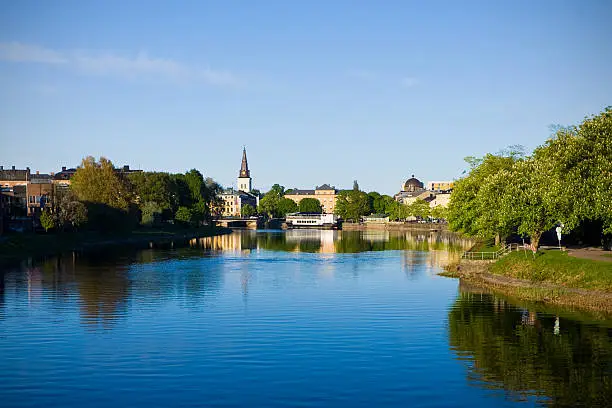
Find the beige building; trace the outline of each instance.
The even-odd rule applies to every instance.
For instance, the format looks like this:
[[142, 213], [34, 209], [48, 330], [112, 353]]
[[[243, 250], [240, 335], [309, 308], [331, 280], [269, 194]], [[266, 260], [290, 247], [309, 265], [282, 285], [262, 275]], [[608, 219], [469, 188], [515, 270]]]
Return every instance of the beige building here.
[[432, 201], [430, 201], [430, 208], [434, 208], [438, 206], [441, 206], [445, 208], [449, 206], [448, 205], [450, 201], [451, 194], [446, 192], [442, 193], [434, 193], [434, 197]]
[[429, 181], [427, 184], [427, 189], [431, 191], [445, 191], [452, 190], [454, 183], [453, 181]]
[[428, 201], [432, 200], [434, 195], [431, 191], [426, 190], [423, 183], [412, 175], [412, 177], [402, 184], [401, 191], [397, 193], [394, 197], [395, 200], [403, 204], [409, 205], [418, 199], [422, 199]]
[[303, 198], [312, 198], [317, 199], [320, 203], [324, 214], [332, 214], [334, 213], [338, 191], [336, 188], [324, 183], [323, 185], [317, 187], [313, 190], [293, 189], [285, 192], [285, 198], [289, 198], [298, 204]]

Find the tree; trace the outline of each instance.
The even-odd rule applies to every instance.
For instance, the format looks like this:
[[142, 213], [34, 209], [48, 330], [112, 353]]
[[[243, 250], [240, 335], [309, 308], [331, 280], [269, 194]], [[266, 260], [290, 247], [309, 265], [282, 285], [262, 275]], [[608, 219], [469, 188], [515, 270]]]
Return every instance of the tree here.
[[408, 206], [408, 211], [410, 215], [424, 219], [430, 215], [430, 208], [429, 203], [422, 199], [417, 199]]
[[336, 214], [345, 219], [351, 219], [356, 221], [360, 220], [360, 217], [369, 214], [370, 210], [368, 197], [366, 193], [358, 190], [351, 190], [349, 191], [343, 191], [338, 194], [335, 209]]
[[146, 226], [152, 226], [158, 223], [161, 217], [162, 212], [162, 208], [155, 202], [150, 201], [143, 204], [141, 208], [141, 223]]
[[436, 219], [445, 219], [446, 217], [446, 208], [440, 205], [438, 205], [431, 209], [431, 216]]
[[565, 225], [564, 230], [571, 230], [586, 220], [597, 220], [601, 222], [602, 232], [612, 234], [612, 142], [612, 107], [608, 107], [601, 114], [587, 118], [578, 126], [574, 127], [559, 128], [556, 134], [542, 146], [536, 148], [533, 156], [539, 172], [537, 175], [548, 181], [542, 195], [545, 202]]
[[177, 209], [179, 204], [178, 187], [173, 178], [170, 174], [161, 172], [136, 172], [128, 174], [128, 177], [133, 187], [137, 202], [141, 204], [141, 210], [143, 204], [150, 202], [154, 202], [163, 210], [167, 210], [172, 213]]
[[82, 202], [78, 201], [76, 196], [69, 190], [68, 193], [62, 196], [59, 206], [59, 223], [63, 229], [69, 226], [73, 229], [76, 229], [84, 224], [88, 221], [88, 214], [86, 206]]
[[301, 212], [316, 213], [322, 213], [322, 208], [321, 204], [318, 199], [312, 198], [305, 198], [299, 201], [299, 211]]
[[76, 195], [79, 201], [103, 204], [113, 208], [127, 210], [133, 198], [131, 186], [127, 178], [117, 173], [111, 161], [102, 156], [97, 163], [94, 158], [90, 156], [83, 159], [81, 164], [71, 179], [71, 189]]
[[293, 213], [298, 211], [298, 206], [292, 199], [282, 197], [278, 202], [277, 212], [277, 216], [282, 217], [289, 213]]
[[377, 192], [369, 192], [368, 195], [368, 200], [370, 209], [370, 213], [382, 214], [384, 212], [384, 208], [380, 209], [379, 206], [380, 208], [381, 195]]
[[470, 173], [465, 177], [457, 181], [454, 186], [447, 212], [447, 219], [451, 230], [474, 236], [479, 234], [478, 223], [479, 217], [483, 214], [482, 207], [477, 206], [477, 198], [481, 188], [484, 185], [487, 178], [496, 174], [503, 169], [510, 170], [518, 159], [513, 156], [512, 157], [487, 154], [484, 158], [480, 159], [469, 157], [465, 159], [471, 167]]
[[266, 194], [270, 194], [270, 193], [274, 194], [279, 197], [280, 197], [284, 196], [285, 192], [285, 187], [278, 184], [274, 184], [271, 188], [271, 190]]
[[279, 207], [280, 200], [284, 197], [285, 188], [278, 184], [274, 184], [269, 192], [266, 193], [263, 198], [260, 199], [259, 205], [258, 212], [262, 214], [267, 214], [269, 218], [282, 216]]
[[241, 212], [242, 216], [247, 218], [252, 216], [256, 215], [256, 211], [254, 207], [249, 204], [246, 204], [242, 207]]
[[203, 175], [196, 169], [192, 169], [185, 173], [185, 181], [190, 190], [192, 202], [196, 202], [203, 201], [205, 194], [205, 184]]
[[179, 207], [175, 215], [175, 220], [181, 223], [186, 224], [191, 224], [193, 221], [193, 217], [190, 209], [186, 207], [180, 206], [182, 207]]
[[506, 186], [506, 191], [501, 200], [502, 213], [511, 222], [516, 223], [517, 232], [522, 235], [529, 235], [532, 244], [537, 250], [541, 236], [544, 232], [554, 227], [558, 220], [556, 212], [551, 206], [547, 205], [544, 192], [548, 181], [537, 175], [539, 165], [535, 159], [531, 158], [516, 163], [509, 175], [513, 181]]
[[40, 216], [40, 221], [41, 225], [45, 230], [47, 232], [55, 227], [55, 218], [51, 212], [47, 210], [43, 210], [43, 211]]

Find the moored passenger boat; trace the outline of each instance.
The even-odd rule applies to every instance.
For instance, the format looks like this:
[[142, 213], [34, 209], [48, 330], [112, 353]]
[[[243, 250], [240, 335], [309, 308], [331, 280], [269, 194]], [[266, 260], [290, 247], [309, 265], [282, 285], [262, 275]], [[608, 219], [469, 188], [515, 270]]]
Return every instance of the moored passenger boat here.
[[337, 215], [333, 214], [305, 213], [301, 213], [291, 213], [286, 215], [286, 224], [287, 228], [316, 228], [333, 229], [337, 228], [339, 224], [339, 220]]

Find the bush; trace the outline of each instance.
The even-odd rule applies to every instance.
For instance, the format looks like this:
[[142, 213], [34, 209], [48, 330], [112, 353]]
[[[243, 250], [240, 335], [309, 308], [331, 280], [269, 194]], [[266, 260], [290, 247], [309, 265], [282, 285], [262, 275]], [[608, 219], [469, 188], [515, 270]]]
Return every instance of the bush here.
[[162, 208], [155, 202], [147, 202], [142, 205], [141, 212], [141, 223], [146, 226], [151, 227], [159, 224], [161, 220]]
[[46, 211], [43, 211], [40, 217], [40, 221], [41, 225], [45, 230], [47, 232], [51, 229], [55, 228], [56, 224], [55, 221], [55, 217], [48, 210], [44, 210]]
[[175, 220], [180, 223], [183, 224], [191, 224], [193, 221], [193, 215], [190, 209], [186, 207], [180, 206], [182, 207], [179, 207], [175, 215]]

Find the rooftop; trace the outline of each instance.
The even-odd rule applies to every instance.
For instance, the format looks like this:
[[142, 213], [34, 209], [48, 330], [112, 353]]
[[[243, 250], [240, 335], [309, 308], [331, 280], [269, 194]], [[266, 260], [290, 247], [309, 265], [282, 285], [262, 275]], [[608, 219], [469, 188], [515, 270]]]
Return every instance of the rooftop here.
[[4, 169], [4, 166], [0, 166], [0, 180], [5, 181], [29, 181], [30, 170], [29, 168], [23, 169], [17, 169], [13, 165], [11, 169]]

